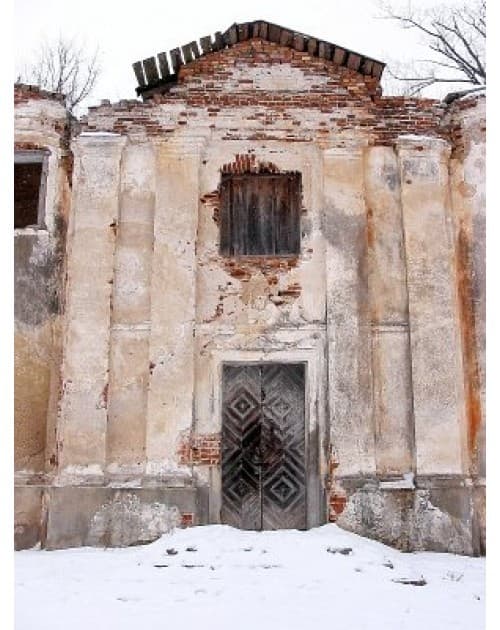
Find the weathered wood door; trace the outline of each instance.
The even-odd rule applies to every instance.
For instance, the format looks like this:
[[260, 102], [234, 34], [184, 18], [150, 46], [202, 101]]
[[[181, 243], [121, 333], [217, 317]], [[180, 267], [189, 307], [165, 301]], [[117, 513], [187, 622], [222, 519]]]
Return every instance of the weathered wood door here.
[[244, 529], [257, 529], [306, 528], [305, 393], [305, 369], [303, 364], [288, 364], [267, 363], [259, 365], [223, 365], [222, 439], [222, 522]]

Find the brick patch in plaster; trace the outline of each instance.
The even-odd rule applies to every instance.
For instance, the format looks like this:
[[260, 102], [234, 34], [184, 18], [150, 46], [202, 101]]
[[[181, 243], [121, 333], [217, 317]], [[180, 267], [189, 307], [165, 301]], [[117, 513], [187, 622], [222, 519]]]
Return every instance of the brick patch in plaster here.
[[180, 445], [178, 449], [179, 464], [184, 465], [218, 465], [220, 462], [220, 446], [221, 440], [220, 433], [204, 434], [194, 434], [190, 432], [185, 432], [181, 436]]
[[330, 453], [329, 463], [327, 489], [328, 489], [328, 518], [329, 522], [336, 522], [338, 517], [344, 510], [346, 505], [347, 499], [346, 493], [340, 485], [335, 481], [335, 471], [339, 464], [334, 455], [333, 450]]
[[182, 513], [180, 516], [180, 525], [178, 526], [185, 528], [185, 527], [189, 527], [194, 525], [194, 514], [192, 513]]

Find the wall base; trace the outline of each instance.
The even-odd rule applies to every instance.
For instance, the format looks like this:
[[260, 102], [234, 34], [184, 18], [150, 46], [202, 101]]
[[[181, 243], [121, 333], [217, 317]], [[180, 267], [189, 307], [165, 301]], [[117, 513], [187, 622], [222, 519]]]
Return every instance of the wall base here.
[[335, 480], [346, 492], [346, 502], [344, 510], [336, 518], [337, 525], [349, 531], [377, 540], [403, 551], [432, 551], [471, 555], [481, 555], [485, 553], [485, 487], [472, 486], [472, 481], [459, 477], [433, 477], [416, 479], [415, 487], [386, 487], [376, 479], [345, 478]]
[[15, 550], [30, 548], [40, 542], [43, 548], [51, 550], [78, 546], [117, 547], [148, 543], [171, 531], [175, 526], [194, 525], [207, 522], [208, 510], [203, 494], [193, 487], [118, 488], [98, 486], [18, 486], [15, 490]]
[[[26, 485], [15, 487], [15, 550], [30, 548], [39, 543], [48, 550], [82, 546], [117, 547], [148, 543], [177, 526], [209, 524], [209, 487], [151, 487], [122, 488], [103, 486], [63, 486]], [[484, 555], [486, 547], [485, 522], [485, 487], [459, 477], [431, 477], [418, 479], [413, 487], [386, 487], [376, 479], [356, 478], [336, 478], [336, 488], [342, 488], [345, 497], [341, 513], [336, 514], [335, 521], [340, 527], [357, 534], [377, 540], [403, 551], [428, 551], [447, 552], [468, 555]]]

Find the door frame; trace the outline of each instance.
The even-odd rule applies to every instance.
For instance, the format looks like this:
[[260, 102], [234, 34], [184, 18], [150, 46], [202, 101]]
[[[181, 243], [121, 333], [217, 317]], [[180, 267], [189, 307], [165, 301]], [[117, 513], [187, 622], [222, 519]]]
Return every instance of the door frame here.
[[[252, 365], [266, 363], [289, 363], [305, 365], [305, 405], [306, 473], [306, 529], [327, 523], [326, 479], [327, 471], [327, 455], [329, 448], [328, 433], [326, 419], [327, 384], [324, 346], [318, 334], [315, 338], [316, 343], [307, 349], [275, 350], [214, 350], [212, 354], [211, 385], [211, 424], [215, 431], [221, 432], [222, 426], [222, 369], [224, 364], [241, 365]], [[211, 467], [207, 478], [208, 484], [209, 523], [221, 523], [222, 489], [222, 471], [220, 465]]]

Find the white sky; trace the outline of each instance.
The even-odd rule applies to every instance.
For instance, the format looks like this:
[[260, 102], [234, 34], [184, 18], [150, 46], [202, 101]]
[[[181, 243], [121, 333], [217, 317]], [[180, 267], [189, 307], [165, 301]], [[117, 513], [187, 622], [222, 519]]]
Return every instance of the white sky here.
[[[392, 21], [376, 18], [380, 13], [377, 0], [306, 0], [291, 2], [280, 2], [269, 0], [255, 0], [240, 4], [232, 0], [207, 0], [203, 2], [170, 2], [154, 0], [142, 0], [127, 3], [114, 0], [87, 0], [73, 3], [67, 0], [16, 0], [14, 6], [14, 33], [16, 74], [29, 61], [42, 41], [57, 38], [60, 33], [67, 37], [79, 37], [93, 50], [98, 44], [102, 55], [102, 74], [89, 104], [104, 98], [114, 101], [124, 98], [134, 98], [136, 83], [131, 64], [136, 61], [179, 46], [219, 30], [223, 31], [233, 23], [263, 19], [343, 46], [381, 60], [421, 58], [428, 56], [428, 50], [420, 44], [418, 35], [402, 29]], [[413, 4], [419, 8], [436, 6], [436, 0], [420, 0]], [[431, 95], [441, 97], [454, 88], [450, 83]], [[407, 6], [405, 0], [394, 0], [393, 6]], [[440, 4], [455, 5], [458, 0], [442, 0]]]

